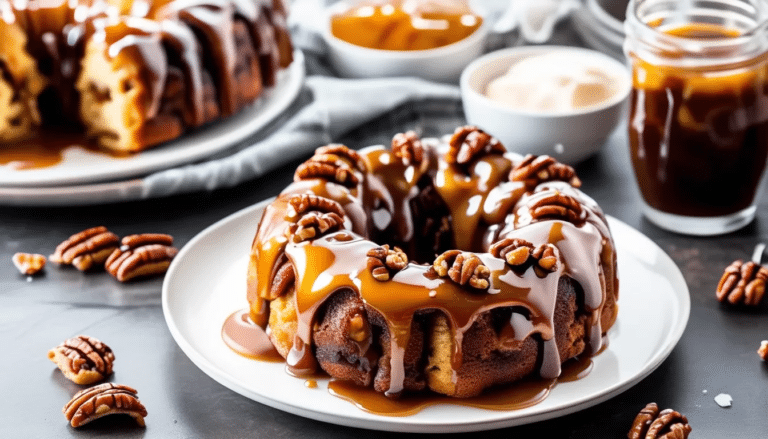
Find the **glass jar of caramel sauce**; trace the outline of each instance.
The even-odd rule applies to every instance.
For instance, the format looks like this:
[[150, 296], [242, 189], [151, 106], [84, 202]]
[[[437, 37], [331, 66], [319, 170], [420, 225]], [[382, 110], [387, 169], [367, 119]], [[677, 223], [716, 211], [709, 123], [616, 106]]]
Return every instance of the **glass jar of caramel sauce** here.
[[334, 15], [331, 19], [331, 31], [334, 36], [349, 43], [368, 48], [399, 51], [407, 51], [433, 49], [455, 43], [466, 38], [478, 29], [482, 23], [482, 18], [472, 13], [464, 2], [416, 2], [412, 0], [405, 1], [361, 2], [356, 4], [342, 13]]
[[628, 128], [632, 163], [644, 204], [643, 211], [648, 219], [666, 229], [686, 234], [709, 235], [731, 232], [754, 220], [756, 195], [761, 184], [768, 155], [768, 34], [766, 18], [768, 3], [764, 0], [631, 0], [627, 11], [625, 52], [632, 66], [633, 80]]

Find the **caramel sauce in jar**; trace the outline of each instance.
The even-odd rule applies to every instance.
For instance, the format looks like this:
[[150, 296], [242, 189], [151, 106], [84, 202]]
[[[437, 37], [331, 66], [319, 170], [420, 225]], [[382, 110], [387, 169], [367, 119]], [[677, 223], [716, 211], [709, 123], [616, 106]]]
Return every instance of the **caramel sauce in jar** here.
[[[647, 206], [662, 213], [691, 218], [723, 218], [745, 212], [753, 205], [768, 157], [768, 55], [766, 51], [765, 27], [758, 24], [754, 29], [733, 27], [699, 20], [694, 11], [687, 14], [691, 22], [678, 21], [676, 15], [661, 19], [644, 20], [639, 11], [629, 24], [628, 39], [625, 48], [633, 69], [633, 87], [628, 128], [632, 163], [640, 191]], [[642, 11], [643, 1], [637, 0], [629, 7]]]
[[352, 44], [368, 48], [398, 51], [407, 51], [432, 49], [452, 44], [466, 38], [477, 30], [482, 24], [482, 18], [466, 10], [447, 8], [442, 10], [430, 9], [407, 11], [398, 2], [370, 3], [365, 2], [331, 18], [331, 31], [334, 36]]

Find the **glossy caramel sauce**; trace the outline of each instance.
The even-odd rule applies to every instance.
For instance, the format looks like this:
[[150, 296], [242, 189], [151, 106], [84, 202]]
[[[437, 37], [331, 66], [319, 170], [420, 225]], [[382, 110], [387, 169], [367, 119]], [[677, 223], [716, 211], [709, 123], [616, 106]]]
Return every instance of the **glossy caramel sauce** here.
[[[755, 196], [768, 155], [768, 58], [762, 56], [729, 69], [705, 68], [688, 68], [657, 65], [633, 56], [633, 85], [629, 131], [632, 162], [643, 198], [652, 207], [663, 212], [681, 215], [706, 217], [732, 214], [749, 207]], [[707, 40], [727, 39], [739, 36], [738, 31], [711, 24], [693, 24], [662, 30], [668, 34], [689, 39]]]
[[562, 374], [556, 379], [541, 379], [527, 378], [515, 383], [487, 390], [480, 395], [468, 398], [454, 398], [442, 395], [428, 394], [408, 394], [396, 399], [388, 398], [384, 394], [344, 381], [332, 379], [328, 385], [329, 393], [354, 404], [360, 409], [377, 415], [398, 417], [411, 416], [430, 406], [447, 404], [499, 411], [518, 410], [532, 406], [544, 400], [558, 383], [575, 381], [587, 376], [592, 371], [593, 361], [588, 357], [580, 357], [564, 362]]
[[477, 30], [482, 25], [482, 18], [467, 11], [455, 10], [433, 11], [427, 10], [410, 13], [405, 11], [395, 2], [380, 4], [367, 4], [359, 5], [343, 13], [331, 17], [331, 31], [333, 35], [342, 40], [359, 46], [376, 49], [404, 51], [432, 49], [452, 44], [466, 38]]
[[37, 132], [34, 138], [7, 144], [0, 144], [0, 166], [5, 166], [18, 171], [46, 168], [57, 165], [61, 163], [67, 150], [78, 148], [86, 150], [90, 153], [99, 154], [113, 158], [125, 158], [131, 154], [101, 148], [94, 142], [88, 139], [81, 133], [52, 129]]
[[244, 309], [236, 312], [230, 315], [223, 324], [221, 334], [223, 340], [226, 345], [235, 352], [247, 358], [264, 361], [275, 362], [282, 362], [283, 359], [276, 350], [262, 327], [255, 324], [249, 317], [249, 309]]

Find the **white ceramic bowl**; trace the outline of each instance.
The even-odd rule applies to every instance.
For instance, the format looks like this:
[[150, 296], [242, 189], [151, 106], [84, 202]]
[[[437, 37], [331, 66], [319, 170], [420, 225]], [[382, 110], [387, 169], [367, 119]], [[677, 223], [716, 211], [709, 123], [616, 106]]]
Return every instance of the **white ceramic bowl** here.
[[[411, 76], [442, 82], [456, 82], [460, 76], [463, 69], [473, 60], [482, 54], [489, 28], [488, 20], [484, 19], [482, 25], [469, 36], [453, 44], [433, 49], [409, 51], [400, 51], [373, 49], [355, 45], [335, 37], [331, 31], [331, 17], [348, 9], [352, 3], [346, 1], [340, 1], [328, 7], [323, 30], [323, 36], [329, 48], [329, 58], [332, 65], [341, 76], [356, 78]], [[473, 12], [483, 17], [482, 9], [471, 3]]]
[[[572, 164], [578, 163], [598, 151], [625, 116], [626, 104], [631, 88], [631, 79], [628, 67], [609, 56], [595, 50], [561, 46], [528, 46], [500, 50], [487, 54], [468, 65], [461, 77], [460, 83], [465, 115], [469, 123], [477, 126], [499, 139], [509, 150], [523, 154], [550, 155], [565, 163]], [[518, 109], [490, 99], [483, 94], [488, 83], [507, 72], [513, 63], [532, 55], [559, 52], [587, 57], [617, 80], [617, 92], [611, 99], [597, 106], [560, 113], [536, 112]]]

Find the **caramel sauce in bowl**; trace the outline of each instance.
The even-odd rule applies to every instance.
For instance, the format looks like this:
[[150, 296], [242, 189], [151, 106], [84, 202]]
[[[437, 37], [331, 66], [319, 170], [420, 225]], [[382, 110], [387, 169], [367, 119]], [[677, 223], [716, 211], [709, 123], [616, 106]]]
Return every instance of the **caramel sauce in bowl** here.
[[[375, 77], [414, 76], [441, 82], [456, 82], [465, 66], [482, 54], [489, 26], [483, 18], [482, 3], [473, 1], [470, 10], [459, 12], [424, 12], [414, 21], [405, 17], [405, 13], [397, 7], [400, 2], [389, 2], [377, 7], [367, 3], [361, 7], [371, 7], [370, 17], [354, 17], [340, 18], [351, 11], [358, 10], [351, 2], [340, 1], [327, 8], [323, 35], [329, 49], [329, 58], [333, 67], [342, 76], [360, 78]], [[401, 17], [391, 22], [387, 17], [397, 17]], [[368, 28], [374, 28], [376, 32], [369, 32]], [[436, 28], [446, 27], [447, 32]]]

